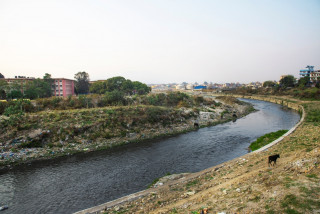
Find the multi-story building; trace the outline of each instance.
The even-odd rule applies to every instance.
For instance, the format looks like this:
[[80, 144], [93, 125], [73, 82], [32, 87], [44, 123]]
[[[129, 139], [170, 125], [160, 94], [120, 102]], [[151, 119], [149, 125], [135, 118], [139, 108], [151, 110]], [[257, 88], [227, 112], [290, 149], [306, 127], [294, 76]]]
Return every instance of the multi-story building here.
[[320, 70], [314, 70], [314, 66], [307, 65], [309, 66], [305, 67], [308, 69], [300, 70], [300, 76], [301, 78], [306, 77], [310, 78], [309, 79], [309, 83], [314, 86], [317, 82], [320, 82]]
[[55, 96], [60, 96], [65, 97], [75, 95], [74, 86], [74, 80], [72, 80], [64, 78], [53, 78], [52, 91], [52, 95]]
[[[75, 91], [74, 89], [75, 85], [74, 84], [74, 80], [72, 80], [64, 78], [53, 78], [52, 91], [52, 96], [59, 96], [66, 97], [71, 95], [75, 95]], [[34, 77], [16, 76], [14, 77], [16, 78], [8, 78], [2, 79], [9, 83], [10, 84], [18, 84], [20, 85], [21, 93], [24, 93], [25, 90], [28, 82], [35, 80], [35, 78]]]
[[316, 70], [318, 71], [311, 72], [310, 75], [310, 81], [311, 83], [315, 83], [320, 82], [320, 70]]
[[309, 65], [305, 67], [308, 69], [304, 69], [300, 70], [300, 78], [302, 78], [306, 76], [310, 77], [310, 73], [314, 72], [314, 66], [311, 66]]
[[4, 80], [9, 84], [16, 84], [20, 85], [21, 94], [22, 92], [23, 94], [26, 88], [27, 83], [32, 81], [36, 78], [32, 77], [20, 76], [15, 76], [15, 78], [6, 78], [2, 80]]

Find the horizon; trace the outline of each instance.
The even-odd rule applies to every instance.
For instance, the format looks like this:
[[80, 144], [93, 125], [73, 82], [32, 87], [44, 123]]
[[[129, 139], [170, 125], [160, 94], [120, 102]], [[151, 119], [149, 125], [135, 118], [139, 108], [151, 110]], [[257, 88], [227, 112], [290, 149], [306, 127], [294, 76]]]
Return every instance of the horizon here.
[[206, 0], [198, 1], [131, 1], [127, 0], [93, 1], [80, 0], [75, 5], [73, 1], [14, 1], [2, 0], [0, 4], [0, 59], [0, 72], [7, 78], [22, 76], [41, 78], [48, 72], [53, 78], [62, 77], [72, 80], [77, 72], [84, 71], [88, 73], [92, 81], [118, 76], [122, 76], [133, 81], [138, 81], [148, 84], [164, 84], [188, 82], [238, 83], [262, 82], [270, 80], [278, 81], [281, 75], [292, 75], [298, 79], [300, 70], [309, 65], [315, 66], [315, 70], [320, 70], [320, 1], [285, 0], [274, 2], [264, 1], [210, 1]]

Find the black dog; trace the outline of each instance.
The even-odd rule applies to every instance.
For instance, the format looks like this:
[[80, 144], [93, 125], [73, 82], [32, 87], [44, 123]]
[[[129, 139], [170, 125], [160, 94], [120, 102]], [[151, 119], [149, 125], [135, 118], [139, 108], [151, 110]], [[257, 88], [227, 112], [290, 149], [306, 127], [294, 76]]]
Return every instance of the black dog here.
[[[268, 161], [268, 166], [273, 165], [274, 166], [276, 164], [276, 160], [281, 157], [279, 156], [281, 155], [277, 154], [275, 155], [269, 156]], [[273, 164], [272, 163], [273, 161]]]

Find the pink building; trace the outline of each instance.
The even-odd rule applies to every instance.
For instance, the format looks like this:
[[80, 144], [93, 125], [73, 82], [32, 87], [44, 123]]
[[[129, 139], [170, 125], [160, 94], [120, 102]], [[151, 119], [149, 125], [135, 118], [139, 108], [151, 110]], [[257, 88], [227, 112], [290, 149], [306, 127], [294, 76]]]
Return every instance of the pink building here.
[[54, 81], [52, 85], [52, 95], [55, 96], [61, 96], [66, 97], [70, 96], [75, 95], [74, 86], [74, 80], [67, 79], [63, 78], [53, 78]]

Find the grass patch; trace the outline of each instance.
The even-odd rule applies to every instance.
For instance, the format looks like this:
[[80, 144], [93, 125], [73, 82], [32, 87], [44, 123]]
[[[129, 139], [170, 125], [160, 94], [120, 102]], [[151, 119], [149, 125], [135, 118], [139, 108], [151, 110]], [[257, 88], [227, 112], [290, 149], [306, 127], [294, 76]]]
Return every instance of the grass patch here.
[[199, 181], [197, 180], [193, 180], [195, 181], [191, 181], [186, 184], [186, 187], [189, 188], [198, 184], [199, 184]]
[[272, 132], [264, 135], [258, 138], [256, 141], [252, 142], [250, 146], [248, 147], [252, 150], [250, 151], [254, 151], [268, 144], [277, 139], [281, 136], [285, 134], [288, 130], [280, 130], [276, 132]]
[[[281, 202], [281, 207], [285, 209], [285, 213], [302, 213], [297, 211], [298, 210], [302, 210], [304, 214], [306, 211], [310, 211], [314, 209], [319, 209], [320, 207], [320, 202], [315, 200], [309, 199], [298, 198], [298, 197], [292, 194], [287, 194]], [[295, 210], [296, 208], [297, 210]]]
[[319, 179], [318, 178], [316, 174], [309, 174], [307, 175], [306, 176], [306, 177], [311, 178]]
[[[157, 183], [160, 179], [161, 178], [158, 178], [154, 179], [152, 183], [149, 185], [148, 184], [148, 188], [150, 188]], [[162, 177], [164, 177], [172, 174], [169, 172], [167, 173]]]

